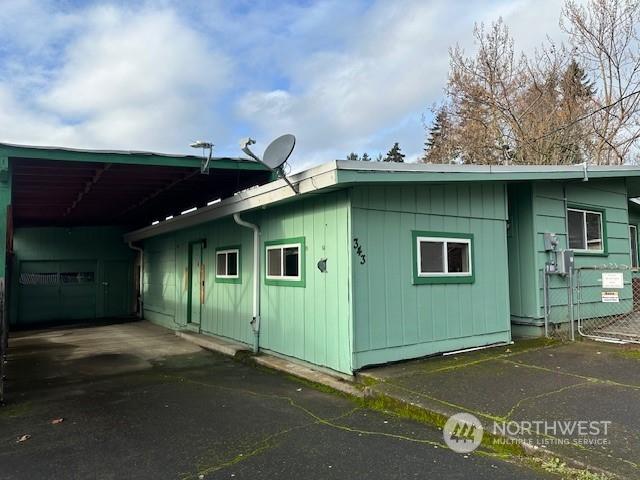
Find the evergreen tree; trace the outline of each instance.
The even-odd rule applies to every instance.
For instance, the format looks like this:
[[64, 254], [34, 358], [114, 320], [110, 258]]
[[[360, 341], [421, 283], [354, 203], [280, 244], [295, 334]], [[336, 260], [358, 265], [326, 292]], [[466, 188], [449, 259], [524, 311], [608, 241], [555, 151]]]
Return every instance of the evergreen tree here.
[[401, 152], [400, 147], [398, 142], [395, 142], [393, 146], [387, 154], [386, 158], [384, 158], [384, 162], [390, 162], [403, 163], [405, 155]]
[[432, 125], [429, 129], [425, 143], [424, 156], [422, 160], [427, 163], [448, 163], [454, 160], [453, 153], [449, 147], [451, 142], [449, 137], [451, 128], [451, 123], [447, 111], [444, 107], [438, 110]]
[[362, 161], [368, 162], [371, 161], [371, 157], [365, 152], [365, 154], [364, 152], [361, 158], [361, 162]]
[[356, 153], [352, 152], [348, 155], [347, 155], [346, 159], [350, 161], [359, 161], [360, 159], [358, 155]]

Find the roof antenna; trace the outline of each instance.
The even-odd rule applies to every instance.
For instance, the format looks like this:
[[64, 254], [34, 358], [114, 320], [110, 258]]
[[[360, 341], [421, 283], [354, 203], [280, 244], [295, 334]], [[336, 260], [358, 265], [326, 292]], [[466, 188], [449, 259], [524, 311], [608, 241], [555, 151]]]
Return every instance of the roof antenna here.
[[249, 146], [255, 144], [255, 140], [249, 137], [245, 138], [240, 141], [240, 146], [243, 152], [275, 173], [286, 182], [296, 195], [299, 193], [295, 186], [289, 181], [284, 172], [283, 166], [290, 156], [295, 146], [296, 140], [294, 135], [290, 134], [285, 134], [272, 141], [266, 148], [262, 160], [250, 150]]
[[[200, 140], [194, 142], [190, 144], [190, 147], [195, 148], [202, 148], [203, 152], [203, 158], [200, 169], [200, 173], [208, 175], [209, 173], [210, 163], [212, 159], [212, 153], [214, 145], [212, 142], [209, 142]], [[204, 153], [208, 148], [208, 156]]]

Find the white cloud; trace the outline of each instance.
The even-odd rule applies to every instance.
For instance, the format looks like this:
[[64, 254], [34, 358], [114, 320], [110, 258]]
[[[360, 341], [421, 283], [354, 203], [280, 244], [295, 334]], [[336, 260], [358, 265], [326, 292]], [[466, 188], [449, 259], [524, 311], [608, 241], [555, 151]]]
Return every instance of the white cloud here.
[[221, 131], [223, 123], [214, 111], [214, 104], [230, 83], [232, 65], [225, 55], [210, 45], [207, 39], [188, 26], [171, 10], [143, 9], [133, 10], [111, 6], [95, 8], [76, 13], [83, 17], [82, 27], [73, 32], [63, 51], [60, 66], [53, 68], [39, 95], [19, 104], [15, 100], [20, 94], [17, 82], [4, 85], [4, 97], [0, 98], [0, 112], [9, 105], [19, 118], [29, 117], [33, 121], [28, 127], [22, 122], [3, 130], [3, 139], [8, 142], [15, 138], [25, 142], [50, 144], [59, 139], [65, 139], [65, 144], [75, 146], [164, 150], [175, 150], [219, 126]]
[[544, 41], [546, 31], [556, 32], [560, 5], [556, 0], [516, 2], [501, 2], [488, 9], [485, 5], [451, 2], [429, 2], [408, 0], [401, 2], [378, 2], [360, 18], [343, 18], [335, 11], [331, 21], [356, 25], [342, 49], [317, 51], [291, 68], [289, 89], [255, 90], [247, 93], [238, 100], [237, 110], [240, 116], [253, 123], [262, 135], [269, 137], [285, 132], [292, 132], [299, 137], [297, 156], [299, 166], [323, 157], [325, 161], [333, 157], [343, 158], [350, 151], [386, 152], [395, 137], [410, 157], [415, 158], [422, 149], [424, 139], [420, 114], [441, 97], [446, 83], [448, 64], [448, 48], [457, 42], [472, 51], [472, 31], [474, 21], [492, 21], [503, 15], [508, 23], [513, 23], [512, 32], [519, 46], [528, 50]]

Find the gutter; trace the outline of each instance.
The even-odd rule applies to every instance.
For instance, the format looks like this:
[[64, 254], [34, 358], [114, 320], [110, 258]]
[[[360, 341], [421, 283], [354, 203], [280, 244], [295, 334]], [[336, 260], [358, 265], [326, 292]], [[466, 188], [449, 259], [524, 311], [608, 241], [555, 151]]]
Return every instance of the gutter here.
[[141, 247], [135, 246], [132, 242], [128, 242], [128, 247], [140, 253], [140, 270], [139, 285], [138, 308], [138, 317], [143, 320], [144, 314], [143, 312], [144, 302], [144, 251]]
[[260, 230], [258, 226], [242, 219], [237, 212], [233, 216], [235, 222], [239, 225], [253, 230], [253, 300], [252, 319], [250, 323], [254, 334], [253, 353], [258, 353], [259, 349], [260, 319], [260, 234]]

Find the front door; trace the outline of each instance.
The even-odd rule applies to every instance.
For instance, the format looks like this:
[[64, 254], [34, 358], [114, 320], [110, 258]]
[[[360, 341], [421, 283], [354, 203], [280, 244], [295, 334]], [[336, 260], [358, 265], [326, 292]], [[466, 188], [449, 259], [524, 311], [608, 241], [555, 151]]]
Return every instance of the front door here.
[[190, 244], [190, 256], [189, 274], [190, 276], [188, 302], [188, 319], [189, 323], [199, 326], [201, 321], [202, 310], [202, 306], [204, 299], [204, 277], [203, 254], [203, 244], [199, 242]]

